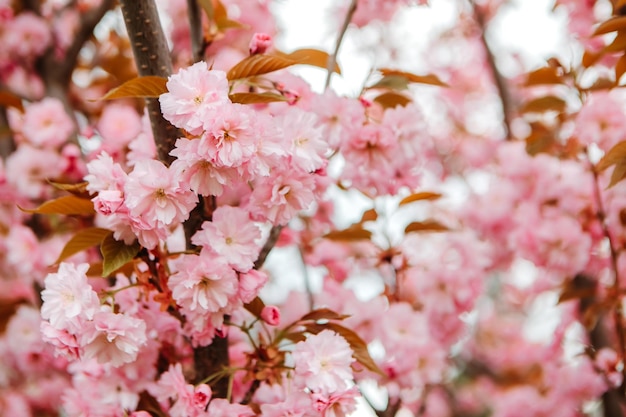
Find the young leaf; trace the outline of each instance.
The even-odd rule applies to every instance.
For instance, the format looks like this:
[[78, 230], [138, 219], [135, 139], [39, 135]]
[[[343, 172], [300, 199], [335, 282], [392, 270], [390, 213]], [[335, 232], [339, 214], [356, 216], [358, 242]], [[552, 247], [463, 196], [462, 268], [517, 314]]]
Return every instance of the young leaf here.
[[605, 170], [611, 166], [620, 163], [626, 163], [626, 141], [621, 141], [612, 147], [596, 165], [596, 169], [600, 172]]
[[[326, 69], [328, 65], [329, 54], [327, 52], [316, 49], [308, 48], [302, 48], [294, 51], [290, 53], [276, 52], [276, 55], [282, 56], [293, 60], [300, 64], [304, 64], [318, 67], [324, 69]], [[338, 64], [335, 62], [334, 72], [341, 75], [341, 70]]]
[[213, 21], [214, 19], [215, 11], [213, 5], [213, 1], [211, 0], [198, 0], [198, 2], [201, 7], [204, 11], [209, 21]]
[[405, 78], [410, 82], [414, 83], [418, 83], [431, 85], [443, 87], [449, 87], [449, 85], [441, 80], [434, 74], [418, 75], [408, 72], [385, 68], [381, 69], [378, 70], [384, 77], [391, 76], [397, 76]]
[[377, 211], [373, 208], [364, 212], [359, 223], [360, 224], [361, 224], [367, 221], [376, 221], [378, 216]]
[[0, 107], [13, 107], [23, 113], [24, 109], [21, 98], [14, 94], [7, 91], [0, 91]]
[[301, 317], [300, 321], [314, 321], [316, 322], [320, 320], [343, 320], [351, 316], [348, 315], [343, 315], [333, 311], [327, 308], [323, 308], [315, 310], [308, 313]]
[[86, 249], [100, 244], [103, 240], [110, 232], [110, 230], [94, 227], [91, 228], [83, 229], [79, 231], [67, 242], [58, 258], [55, 262], [55, 265], [67, 258]]
[[330, 240], [339, 241], [348, 241], [365, 240], [369, 240], [372, 234], [370, 231], [363, 229], [359, 227], [352, 227], [347, 229], [335, 231], [332, 231], [323, 236], [325, 238]]
[[326, 326], [340, 335], [347, 341], [353, 351], [353, 356], [358, 362], [371, 371], [384, 376], [384, 372], [380, 369], [370, 355], [366, 343], [353, 331], [336, 323], [328, 323]]
[[277, 102], [284, 102], [289, 100], [285, 97], [274, 93], [265, 92], [263, 93], [234, 93], [229, 96], [230, 100], [234, 103], [245, 104], [255, 104]]
[[558, 72], [558, 69], [553, 67], [547, 66], [533, 71], [527, 74], [523, 86], [531, 86], [551, 84], [561, 84], [564, 82]]
[[244, 304], [245, 309], [255, 316], [256, 317], [261, 317], [261, 313], [263, 309], [265, 306], [264, 302], [258, 297], [254, 299], [249, 303]]
[[405, 77], [397, 75], [388, 75], [390, 76], [385, 76], [380, 80], [377, 83], [367, 88], [372, 89], [382, 89], [401, 90], [405, 90], [408, 88], [409, 80]]
[[425, 191], [410, 195], [404, 198], [400, 201], [399, 206], [411, 203], [411, 202], [427, 200], [430, 201], [436, 200], [442, 197], [442, 194], [434, 192]]
[[615, 84], [618, 85], [622, 76], [626, 71], [626, 54], [625, 52], [618, 60], [615, 65]]
[[378, 103], [385, 109], [390, 108], [394, 108], [398, 106], [404, 107], [413, 101], [408, 97], [403, 94], [391, 91], [382, 94], [374, 98], [374, 102]]
[[600, 24], [595, 30], [592, 35], [593, 36], [603, 35], [608, 33], [626, 29], [626, 16], [616, 16], [618, 17], [613, 17]]
[[405, 233], [416, 232], [440, 232], [449, 231], [450, 229], [446, 226], [434, 220], [426, 220], [423, 222], [413, 222], [406, 226]]
[[28, 213], [45, 214], [52, 214], [75, 215], [90, 216], [96, 213], [95, 212], [92, 200], [82, 198], [72, 195], [68, 195], [46, 202], [34, 209], [24, 209], [20, 207], [20, 209]]
[[228, 80], [235, 80], [268, 73], [282, 69], [283, 69], [298, 63], [298, 62], [292, 59], [276, 55], [271, 55], [260, 54], [247, 57], [241, 61], [228, 71], [227, 76]]
[[87, 189], [88, 182], [84, 182], [71, 184], [59, 183], [51, 181], [47, 182], [52, 185], [52, 186], [60, 190], [66, 191], [79, 197], [85, 198], [89, 198], [89, 193]]
[[531, 100], [524, 105], [520, 111], [524, 113], [543, 113], [549, 111], [553, 111], [562, 112], [566, 109], [567, 105], [565, 101], [559, 97], [553, 96], [546, 96]]
[[626, 31], [620, 30], [615, 38], [610, 44], [603, 48], [603, 52], [622, 52], [626, 50]]
[[106, 277], [135, 258], [141, 248], [141, 247], [137, 241], [130, 245], [126, 245], [123, 241], [118, 241], [113, 237], [113, 233], [111, 231], [103, 240], [100, 247], [103, 258], [103, 268], [102, 275]]
[[157, 76], [144, 76], [131, 79], [119, 86], [111, 90], [100, 99], [103, 100], [109, 100], [123, 98], [157, 98], [168, 91], [166, 86], [167, 80], [166, 78]]

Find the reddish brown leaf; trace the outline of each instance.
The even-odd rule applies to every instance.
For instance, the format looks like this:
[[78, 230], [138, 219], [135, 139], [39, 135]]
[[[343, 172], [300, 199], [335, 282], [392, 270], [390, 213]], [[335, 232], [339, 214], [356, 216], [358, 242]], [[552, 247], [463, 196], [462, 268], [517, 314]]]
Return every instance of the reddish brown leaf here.
[[418, 83], [431, 85], [443, 87], [449, 87], [449, 85], [441, 80], [434, 74], [418, 75], [408, 72], [386, 68], [383, 68], [378, 70], [384, 77], [389, 76], [397, 76], [405, 78], [410, 82], [414, 83]]
[[620, 57], [615, 65], [615, 83], [618, 84], [622, 76], [626, 71], [626, 54], [625, 54]]
[[347, 229], [330, 232], [322, 237], [330, 240], [341, 241], [369, 240], [372, 234], [370, 231], [357, 227], [352, 227]]
[[[276, 54], [293, 60], [300, 64], [304, 64], [318, 67], [324, 69], [326, 69], [328, 65], [329, 55], [327, 52], [316, 49], [308, 48], [302, 48], [289, 53], [277, 52]], [[335, 62], [334, 72], [341, 75], [341, 70], [338, 64]]]
[[527, 74], [524, 83], [525, 86], [530, 86], [550, 84], [562, 84], [563, 81], [558, 68], [548, 66], [533, 71]]
[[611, 166], [620, 163], [626, 162], [626, 141], [621, 141], [612, 147], [596, 165], [596, 169], [600, 172], [605, 170]]
[[24, 109], [21, 98], [14, 94], [10, 92], [6, 91], [0, 91], [0, 107], [12, 107], [17, 109], [21, 112], [24, 112]]
[[399, 202], [399, 207], [416, 201], [425, 201], [423, 200], [431, 201], [436, 200], [442, 197], [442, 194], [434, 192], [425, 191], [423, 192], [419, 192], [408, 196], [404, 198]]
[[228, 71], [227, 77], [230, 81], [268, 73], [283, 69], [298, 63], [297, 61], [289, 58], [276, 55], [271, 55], [260, 54], [247, 57], [241, 61]]
[[144, 76], [131, 79], [119, 86], [113, 89], [103, 96], [100, 100], [109, 100], [123, 98], [157, 98], [162, 94], [168, 91], [166, 86], [167, 80], [166, 78], [157, 76]]
[[619, 30], [614, 40], [608, 45], [603, 48], [603, 52], [624, 52], [626, 49], [626, 31]]
[[377, 365], [369, 353], [366, 343], [358, 334], [351, 330], [336, 323], [331, 322], [325, 326], [342, 336], [348, 343], [353, 351], [353, 356], [358, 362], [371, 371], [384, 376], [385, 375], [381, 369]]
[[558, 97], [554, 96], [546, 96], [531, 100], [524, 105], [520, 111], [524, 113], [542, 113], [546, 112], [551, 111], [563, 112], [567, 106], [566, 102], [562, 99]]
[[314, 321], [316, 322], [320, 320], [343, 320], [351, 316], [340, 314], [331, 310], [327, 308], [320, 309], [314, 310], [308, 313], [301, 317], [300, 321]]
[[403, 94], [391, 91], [388, 91], [374, 98], [374, 102], [378, 103], [385, 109], [390, 108], [394, 108], [398, 106], [404, 107], [413, 101], [408, 97]]
[[89, 198], [89, 193], [87, 189], [88, 182], [84, 182], [71, 184], [59, 183], [51, 181], [48, 181], [49, 184], [60, 190], [66, 191], [79, 197], [85, 198]]
[[101, 243], [106, 236], [110, 233], [110, 230], [95, 227], [93, 228], [89, 228], [83, 229], [78, 232], [67, 242], [55, 263], [56, 264], [73, 255]]
[[378, 216], [377, 211], [373, 208], [364, 212], [359, 223], [360, 224], [361, 224], [368, 221], [376, 221]]
[[256, 317], [260, 317], [262, 311], [265, 306], [264, 302], [258, 297], [254, 297], [256, 298], [254, 299], [249, 303], [244, 304], [245, 309], [255, 316]]
[[596, 36], [613, 32], [621, 30], [626, 30], [626, 16], [616, 16], [618, 17], [613, 17], [605, 21], [598, 26], [593, 33], [592, 36]]
[[75, 215], [89, 216], [95, 214], [92, 200], [82, 198], [72, 195], [68, 195], [46, 202], [34, 209], [24, 209], [20, 207], [23, 211], [30, 213], [45, 214], [52, 214]]
[[264, 93], [234, 93], [229, 96], [230, 100], [234, 103], [245, 104], [255, 104], [277, 102], [281, 102], [288, 101], [288, 99], [281, 95], [273, 93], [266, 92]]
[[418, 232], [443, 232], [451, 230], [446, 226], [434, 220], [426, 220], [422, 222], [413, 222], [406, 226], [405, 233]]

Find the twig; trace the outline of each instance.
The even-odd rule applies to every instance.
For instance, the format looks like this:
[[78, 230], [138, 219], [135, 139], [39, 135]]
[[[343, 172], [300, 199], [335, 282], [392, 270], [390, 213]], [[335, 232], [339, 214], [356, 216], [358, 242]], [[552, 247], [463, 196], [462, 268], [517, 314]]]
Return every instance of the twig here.
[[16, 145], [11, 131], [8, 122], [6, 110], [4, 107], [0, 107], [0, 158], [4, 161], [9, 157], [16, 148]]
[[302, 249], [298, 247], [299, 256], [300, 254], [301, 263], [302, 267], [305, 290], [307, 294], [309, 306], [309, 310], [313, 310], [314, 306], [314, 300], [313, 293], [307, 267]]
[[334, 71], [336, 65], [338, 53], [343, 40], [345, 34], [355, 12], [357, 7], [357, 0], [352, 0], [347, 12], [342, 26], [338, 36], [333, 54], [329, 56], [327, 67], [327, 75], [325, 83], [324, 90], [326, 90], [329, 88], [332, 75]]
[[270, 232], [267, 240], [260, 252], [258, 257], [254, 265], [254, 269], [260, 269], [263, 265], [267, 257], [277, 242], [283, 227], [285, 227], [281, 225], [273, 226]]
[[503, 116], [503, 127], [505, 131], [505, 140], [512, 140], [511, 131], [511, 115], [512, 108], [510, 96], [508, 89], [506, 80], [497, 67], [495, 57], [490, 47], [486, 38], [486, 25], [487, 27], [485, 16], [473, 0], [470, 0], [473, 10], [475, 20], [480, 29], [480, 40], [483, 46], [486, 55], [487, 63], [490, 67], [494, 83], [497, 89], [501, 105]]

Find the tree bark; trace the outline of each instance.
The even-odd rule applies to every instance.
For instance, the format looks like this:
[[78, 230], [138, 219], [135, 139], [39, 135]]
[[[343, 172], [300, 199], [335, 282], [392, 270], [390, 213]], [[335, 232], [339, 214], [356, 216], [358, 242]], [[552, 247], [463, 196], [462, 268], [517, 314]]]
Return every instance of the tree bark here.
[[[136, 62], [139, 76], [156, 76], [167, 77], [172, 73], [172, 64], [169, 50], [164, 33], [161, 26], [157, 9], [153, 0], [120, 0], [123, 16]], [[163, 162], [168, 165], [175, 159], [168, 153], [174, 148], [175, 142], [180, 135], [178, 130], [163, 117], [158, 99], [146, 99], [146, 103], [159, 158]]]

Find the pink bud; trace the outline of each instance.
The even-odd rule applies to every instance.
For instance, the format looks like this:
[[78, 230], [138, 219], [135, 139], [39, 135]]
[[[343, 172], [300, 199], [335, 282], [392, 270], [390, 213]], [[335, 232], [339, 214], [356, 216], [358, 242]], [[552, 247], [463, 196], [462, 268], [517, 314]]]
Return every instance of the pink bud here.
[[212, 391], [210, 387], [206, 384], [200, 384], [195, 388], [194, 393], [193, 400], [195, 407], [201, 410], [204, 410], [209, 402], [212, 396]]
[[249, 49], [250, 55], [261, 54], [265, 53], [272, 45], [272, 38], [270, 35], [263, 33], [255, 33], [252, 38], [249, 45]]
[[268, 324], [273, 326], [277, 326], [280, 322], [280, 313], [279, 309], [275, 306], [265, 306], [261, 312], [261, 318]]

